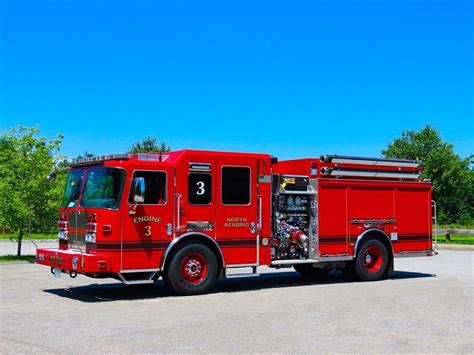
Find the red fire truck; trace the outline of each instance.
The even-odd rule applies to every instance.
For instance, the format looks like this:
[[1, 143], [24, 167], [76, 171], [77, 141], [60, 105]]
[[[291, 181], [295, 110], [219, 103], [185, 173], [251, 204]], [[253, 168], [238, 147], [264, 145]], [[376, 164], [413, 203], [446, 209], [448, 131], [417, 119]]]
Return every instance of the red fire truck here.
[[430, 182], [420, 180], [421, 166], [419, 161], [327, 155], [316, 158], [281, 161], [267, 154], [259, 154], [183, 150], [164, 153], [113, 155], [79, 160], [69, 167], [64, 195], [59, 213], [59, 247], [55, 249], [37, 249], [37, 263], [49, 266], [56, 277], [65, 272], [72, 277], [82, 274], [94, 278], [114, 278], [126, 284], [154, 283], [160, 276], [176, 294], [197, 294], [207, 292], [216, 278], [224, 278], [229, 269], [248, 267], [249, 274], [257, 274], [257, 266], [292, 267], [304, 276], [320, 276], [333, 269], [340, 269], [358, 279], [367, 281], [378, 280], [392, 274], [394, 257], [436, 255], [432, 241], [432, 203]]

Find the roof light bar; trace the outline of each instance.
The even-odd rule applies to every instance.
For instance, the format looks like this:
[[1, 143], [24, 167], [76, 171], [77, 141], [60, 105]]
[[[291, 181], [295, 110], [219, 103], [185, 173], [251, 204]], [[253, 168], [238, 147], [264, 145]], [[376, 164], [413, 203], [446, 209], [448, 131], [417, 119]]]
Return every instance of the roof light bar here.
[[74, 158], [72, 164], [84, 164], [96, 162], [101, 162], [107, 160], [114, 160], [127, 159], [129, 158], [129, 154], [108, 154], [110, 155], [97, 156], [85, 158], [75, 159]]
[[169, 157], [169, 155], [168, 154], [154, 153], [138, 153], [137, 156], [137, 160], [144, 161], [153, 161], [162, 162], [166, 161]]
[[382, 158], [358, 157], [350, 156], [327, 155], [321, 155], [320, 160], [324, 163], [333, 163], [337, 164], [340, 163], [362, 165], [385, 166], [407, 167], [412, 168], [418, 168], [421, 164], [421, 162], [417, 160], [390, 159]]

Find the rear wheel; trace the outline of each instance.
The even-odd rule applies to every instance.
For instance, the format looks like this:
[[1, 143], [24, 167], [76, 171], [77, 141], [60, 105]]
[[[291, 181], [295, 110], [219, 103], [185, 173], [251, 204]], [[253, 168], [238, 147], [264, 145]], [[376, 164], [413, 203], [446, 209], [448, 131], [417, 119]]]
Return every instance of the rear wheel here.
[[386, 247], [380, 240], [374, 239], [369, 239], [360, 246], [356, 259], [353, 265], [353, 270], [357, 278], [364, 281], [372, 281], [379, 280], [385, 277], [386, 275], [389, 264], [389, 255]]
[[193, 243], [182, 246], [173, 256], [165, 273], [164, 278], [167, 285], [178, 294], [183, 295], [188, 295], [201, 294], [207, 292], [211, 287], [217, 275], [217, 260], [213, 252], [206, 246], [200, 243]]
[[293, 267], [295, 270], [303, 276], [309, 278], [321, 278], [327, 276], [327, 275], [330, 271], [330, 269], [318, 268], [314, 268], [312, 264], [294, 264]]

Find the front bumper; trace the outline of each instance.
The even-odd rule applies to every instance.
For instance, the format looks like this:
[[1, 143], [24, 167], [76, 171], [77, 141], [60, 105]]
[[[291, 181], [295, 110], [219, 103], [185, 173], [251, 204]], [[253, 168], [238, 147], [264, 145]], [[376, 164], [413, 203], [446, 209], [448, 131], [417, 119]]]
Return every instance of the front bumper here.
[[37, 264], [45, 265], [54, 268], [60, 269], [64, 272], [75, 272], [84, 274], [111, 273], [112, 267], [110, 259], [104, 256], [82, 253], [79, 251], [55, 249], [37, 249], [36, 256], [36, 260]]

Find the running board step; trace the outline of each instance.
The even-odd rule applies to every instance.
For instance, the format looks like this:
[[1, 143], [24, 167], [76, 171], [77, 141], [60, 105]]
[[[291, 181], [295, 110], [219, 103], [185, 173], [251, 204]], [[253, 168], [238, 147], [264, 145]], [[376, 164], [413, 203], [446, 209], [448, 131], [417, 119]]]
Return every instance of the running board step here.
[[303, 264], [320, 263], [327, 262], [344, 261], [348, 261], [353, 260], [353, 257], [348, 255], [342, 255], [338, 256], [325, 256], [321, 257], [318, 259], [299, 259], [279, 260], [275, 260], [271, 261], [271, 265], [286, 265]]
[[257, 277], [261, 275], [258, 273], [243, 273], [241, 274], [234, 274], [226, 275], [227, 280], [228, 279], [237, 278], [242, 278]]
[[136, 276], [144, 276], [141, 278], [139, 277], [127, 279], [125, 276], [120, 273], [117, 274], [117, 275], [122, 283], [126, 285], [131, 285], [148, 284], [152, 284], [155, 282], [154, 278], [157, 272], [146, 272], [144, 273], [140, 273], [143, 275], [133, 275]]
[[155, 282], [152, 280], [133, 280], [129, 281], [122, 281], [124, 284], [129, 285], [149, 284], [153, 284]]

